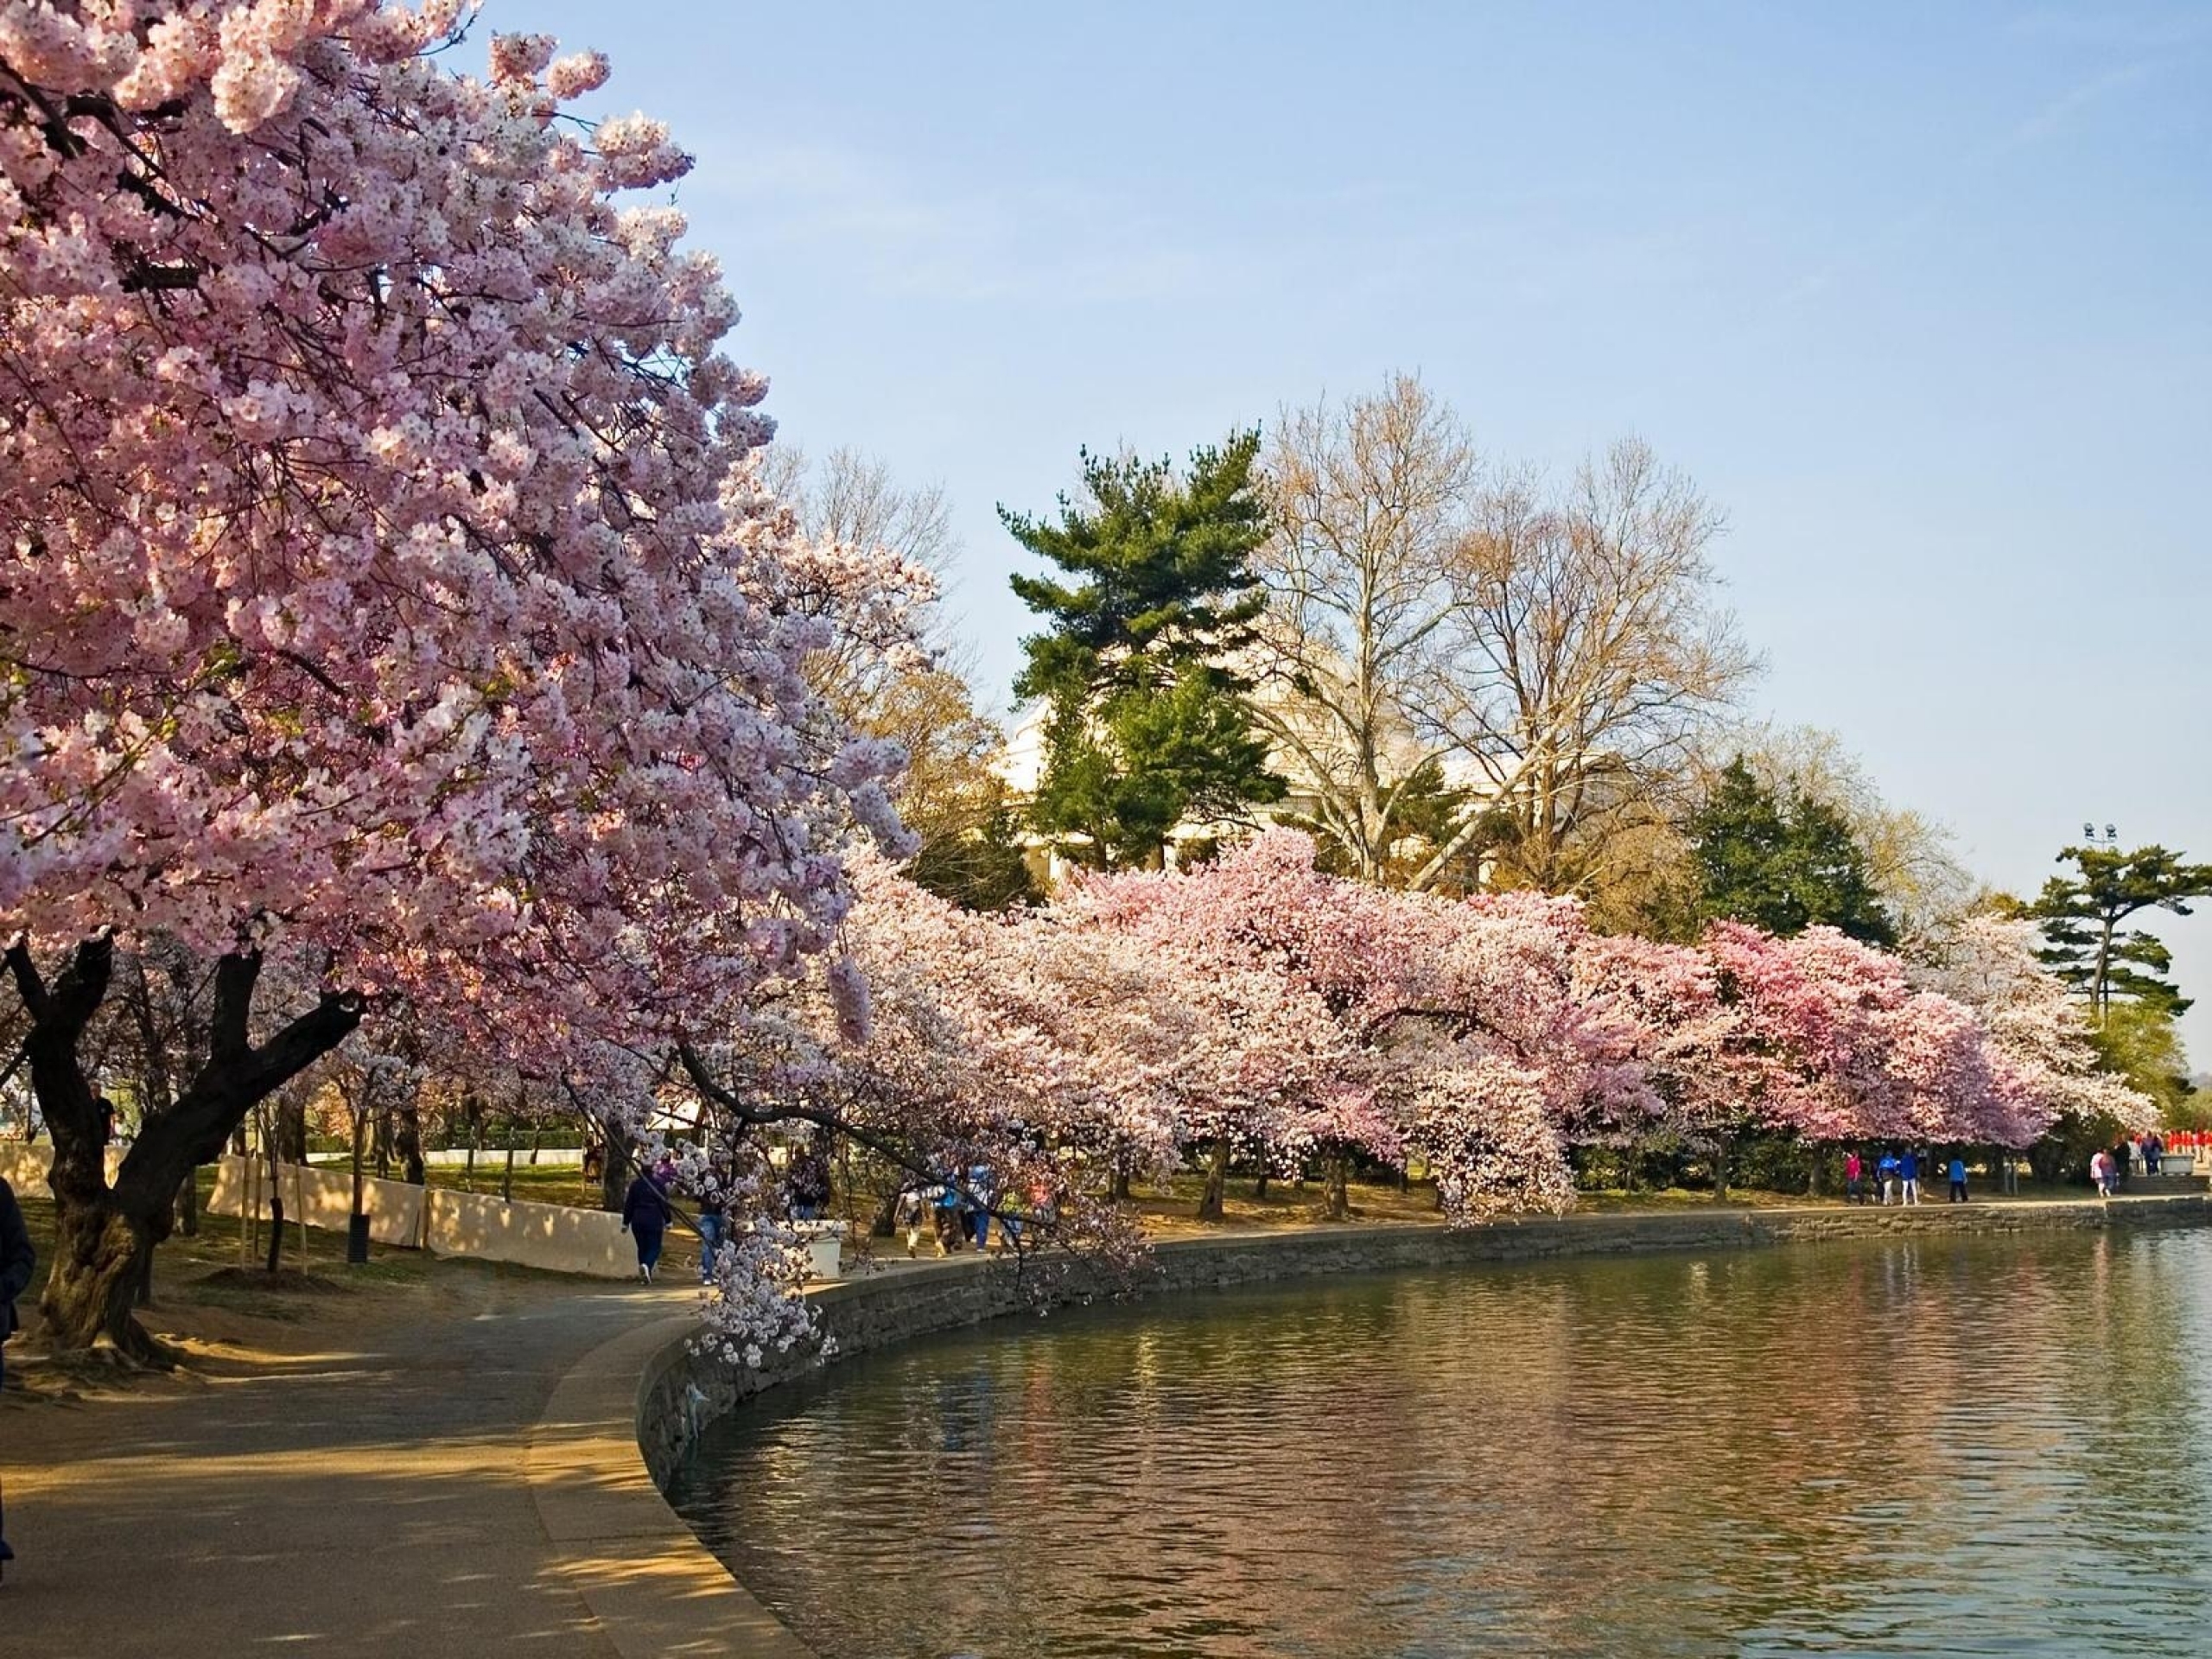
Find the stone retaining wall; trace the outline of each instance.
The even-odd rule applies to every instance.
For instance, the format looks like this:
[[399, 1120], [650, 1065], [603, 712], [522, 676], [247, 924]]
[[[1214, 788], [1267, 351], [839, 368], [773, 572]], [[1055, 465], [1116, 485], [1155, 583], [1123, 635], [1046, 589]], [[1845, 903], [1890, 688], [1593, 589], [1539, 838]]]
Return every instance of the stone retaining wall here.
[[[1829, 1207], [1508, 1219], [1465, 1231], [1413, 1224], [1355, 1226], [1169, 1241], [1156, 1246], [1141, 1280], [1117, 1289], [1141, 1294], [1221, 1288], [1274, 1280], [1478, 1262], [1669, 1251], [1709, 1251], [1868, 1236], [2005, 1234], [2032, 1230], [2212, 1224], [2212, 1195], [2130, 1199], [1990, 1202], [1900, 1207]], [[1108, 1287], [1079, 1265], [1019, 1280], [1009, 1263], [957, 1258], [913, 1268], [901, 1262], [809, 1294], [843, 1356], [1037, 1306], [1094, 1300]], [[748, 1371], [693, 1352], [688, 1341], [664, 1347], [645, 1369], [637, 1395], [637, 1439], [655, 1482], [664, 1487], [700, 1432], [744, 1399], [812, 1369], [810, 1360]]]

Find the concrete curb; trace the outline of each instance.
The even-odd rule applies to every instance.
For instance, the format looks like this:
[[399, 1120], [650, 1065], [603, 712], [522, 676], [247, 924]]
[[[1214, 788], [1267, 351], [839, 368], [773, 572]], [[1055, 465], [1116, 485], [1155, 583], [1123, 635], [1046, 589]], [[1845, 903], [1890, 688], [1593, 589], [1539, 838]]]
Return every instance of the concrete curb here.
[[742, 1659], [813, 1659], [807, 1649], [708, 1552], [667, 1503], [645, 1468], [639, 1441], [639, 1380], [658, 1357], [683, 1344], [699, 1328], [696, 1316], [682, 1315], [643, 1325], [594, 1349], [562, 1378], [529, 1439], [524, 1478], [560, 1568], [622, 1659], [663, 1659], [664, 1656], [734, 1656]]

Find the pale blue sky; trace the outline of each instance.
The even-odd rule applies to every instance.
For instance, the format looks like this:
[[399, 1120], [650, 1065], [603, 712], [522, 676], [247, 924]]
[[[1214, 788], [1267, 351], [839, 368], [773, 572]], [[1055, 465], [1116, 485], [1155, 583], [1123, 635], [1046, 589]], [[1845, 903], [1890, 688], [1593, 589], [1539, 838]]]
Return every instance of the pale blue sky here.
[[[1839, 730], [1892, 798], [1944, 819], [1977, 874], [2031, 891], [2086, 817], [2212, 858], [2205, 491], [2212, 469], [2212, 5], [1574, 5], [748, 4], [490, 0], [490, 27], [543, 29], [613, 55], [606, 107], [662, 116], [701, 162], [678, 196], [747, 311], [735, 355], [769, 373], [783, 433], [816, 450], [852, 443], [949, 491], [966, 545], [957, 606], [1001, 697], [1027, 621], [1004, 584], [1014, 558], [992, 505], [1046, 506], [1083, 444], [1176, 453], [1294, 402], [1414, 368], [1468, 416], [1486, 448], [1559, 467], [1630, 430], [1694, 475], [1730, 519], [1717, 555], [1746, 635], [1770, 661], [1753, 710]], [[2169, 928], [2201, 1008], [2188, 1021], [2198, 1064], [2212, 1062], [2212, 915]]]

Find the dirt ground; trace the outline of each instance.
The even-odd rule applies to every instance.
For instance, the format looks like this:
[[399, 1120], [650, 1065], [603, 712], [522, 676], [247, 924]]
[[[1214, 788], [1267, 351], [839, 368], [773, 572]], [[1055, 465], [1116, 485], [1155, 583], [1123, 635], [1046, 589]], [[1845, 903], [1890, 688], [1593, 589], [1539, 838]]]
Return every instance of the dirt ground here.
[[203, 1216], [197, 1236], [175, 1236], [156, 1254], [155, 1299], [138, 1313], [144, 1328], [174, 1351], [176, 1370], [136, 1371], [103, 1356], [56, 1359], [39, 1340], [35, 1306], [53, 1257], [54, 1205], [48, 1198], [20, 1199], [39, 1260], [30, 1290], [18, 1305], [27, 1327], [7, 1346], [7, 1393], [15, 1402], [77, 1404], [118, 1395], [188, 1394], [213, 1380], [296, 1365], [303, 1355], [361, 1350], [396, 1321], [422, 1321], [446, 1317], [480, 1294], [487, 1279], [521, 1294], [557, 1294], [577, 1281], [519, 1268], [453, 1261], [416, 1251], [372, 1246], [368, 1263], [346, 1265], [343, 1235], [287, 1226], [278, 1274], [266, 1272], [266, 1228], [255, 1229], [251, 1259], [241, 1256], [240, 1227], [235, 1220]]

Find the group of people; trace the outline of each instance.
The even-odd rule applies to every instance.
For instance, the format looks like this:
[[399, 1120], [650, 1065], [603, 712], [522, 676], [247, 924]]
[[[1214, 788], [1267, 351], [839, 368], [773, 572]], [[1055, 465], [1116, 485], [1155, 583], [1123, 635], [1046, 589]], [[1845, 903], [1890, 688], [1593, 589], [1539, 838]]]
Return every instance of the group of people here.
[[[942, 1256], [967, 1249], [988, 1250], [990, 1237], [990, 1171], [981, 1165], [969, 1170], [965, 1185], [953, 1179], [931, 1186], [909, 1185], [899, 1194], [898, 1224], [904, 1233], [908, 1257], [914, 1257], [925, 1221], [932, 1232], [938, 1255]], [[1001, 1243], [1010, 1242], [1002, 1231]]]
[[2160, 1132], [2153, 1130], [2139, 1136], [2124, 1138], [2109, 1149], [2100, 1148], [2090, 1156], [2088, 1174], [2101, 1197], [2113, 1197], [2118, 1185], [2126, 1180], [2133, 1169], [2151, 1176], [2161, 1175], [2167, 1147]]
[[977, 1165], [969, 1170], [964, 1183], [955, 1179], [933, 1185], [909, 1185], [899, 1194], [897, 1224], [905, 1235], [908, 1257], [914, 1257], [925, 1225], [931, 1230], [939, 1257], [969, 1249], [988, 1253], [995, 1243], [1001, 1249], [1017, 1249], [1023, 1236], [1024, 1218], [1049, 1224], [1055, 1211], [1049, 1192], [1041, 1182], [1030, 1187], [1027, 1204], [1017, 1208], [999, 1202], [996, 1179], [988, 1166]]
[[[652, 1284], [669, 1229], [681, 1217], [674, 1201], [679, 1173], [674, 1160], [664, 1157], [649, 1168], [641, 1168], [626, 1192], [620, 1217], [635, 1244], [641, 1282]], [[830, 1162], [818, 1145], [810, 1141], [792, 1149], [785, 1168], [785, 1209], [791, 1221], [808, 1222], [820, 1218], [827, 1210], [832, 1192]], [[700, 1282], [712, 1282], [717, 1257], [727, 1236], [727, 1171], [718, 1168], [692, 1191], [695, 1211], [690, 1220], [700, 1239]]]
[[[1867, 1166], [1855, 1147], [1847, 1154], [1845, 1163], [1847, 1203], [1914, 1205], [1920, 1204], [1923, 1166], [1936, 1166], [1933, 1155], [1924, 1160], [1917, 1150], [1907, 1146], [1902, 1152], [1885, 1148], [1872, 1166], [1873, 1181], [1866, 1180]], [[1950, 1203], [1967, 1202], [1967, 1170], [1962, 1156], [1955, 1152], [1942, 1166], [1948, 1184]]]

